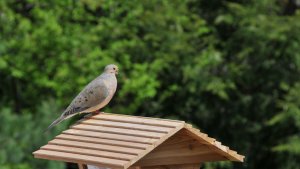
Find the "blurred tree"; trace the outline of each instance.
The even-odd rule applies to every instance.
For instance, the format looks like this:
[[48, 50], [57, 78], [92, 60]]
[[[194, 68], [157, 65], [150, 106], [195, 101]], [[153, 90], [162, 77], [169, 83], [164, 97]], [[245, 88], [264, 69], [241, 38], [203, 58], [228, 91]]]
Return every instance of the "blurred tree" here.
[[0, 161], [1, 169], [19, 169], [42, 168], [64, 168], [64, 165], [62, 163], [50, 161], [42, 160], [38, 160], [33, 158], [32, 152], [37, 150], [41, 145], [46, 143], [57, 134], [63, 130], [67, 125], [63, 124], [54, 129], [51, 134], [44, 134], [45, 129], [41, 126], [47, 126], [49, 123], [49, 119], [52, 119], [56, 117], [56, 113], [59, 112], [59, 107], [57, 103], [53, 100], [49, 100], [43, 102], [37, 106], [37, 110], [38, 114], [34, 115], [26, 111], [21, 114], [15, 114], [8, 108], [1, 108], [0, 112], [0, 121], [1, 125], [0, 132]]
[[[120, 66], [119, 88], [113, 101], [105, 110], [110, 112], [181, 119], [192, 123], [231, 147], [246, 155], [246, 162], [242, 164], [221, 163], [205, 165], [205, 168], [295, 168], [299, 167], [300, 127], [299, 109], [300, 71], [300, 17], [298, 1], [291, 0], [285, 1], [260, 0], [254, 1], [206, 1], [202, 0], [142, 1], [135, 0], [127, 1], [55, 0], [49, 1], [27, 0], [2, 0], [0, 4], [0, 74], [1, 80], [0, 97], [2, 122], [6, 127], [1, 130], [0, 141], [19, 139], [24, 146], [17, 146], [12, 140], [10, 148], [0, 149], [0, 165], [10, 168], [39, 168], [43, 165], [50, 167], [57, 164], [32, 159], [31, 152], [48, 140], [50, 136], [38, 138], [50, 122], [55, 119], [84, 85], [101, 73], [106, 64], [116, 63]], [[18, 127], [17, 123], [24, 124], [31, 123], [29, 129]], [[13, 158], [11, 151], [21, 155]], [[24, 133], [32, 133], [25, 138]], [[11, 131], [17, 134], [10, 136]], [[66, 126], [60, 125], [60, 130]], [[29, 142], [30, 137], [35, 141]], [[47, 107], [38, 105], [52, 105]]]

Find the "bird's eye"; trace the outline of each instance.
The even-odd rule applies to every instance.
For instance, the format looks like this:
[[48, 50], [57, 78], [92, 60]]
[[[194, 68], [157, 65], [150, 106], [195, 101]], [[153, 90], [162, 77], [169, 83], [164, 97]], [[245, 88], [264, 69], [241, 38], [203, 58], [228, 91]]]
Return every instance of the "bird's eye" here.
[[112, 69], [115, 70], [115, 68]]

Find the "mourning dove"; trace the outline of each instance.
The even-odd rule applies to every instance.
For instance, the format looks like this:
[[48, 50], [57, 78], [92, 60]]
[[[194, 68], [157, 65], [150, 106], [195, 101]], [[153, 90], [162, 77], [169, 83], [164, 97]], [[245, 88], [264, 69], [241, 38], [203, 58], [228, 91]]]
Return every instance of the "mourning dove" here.
[[117, 83], [116, 74], [118, 74], [118, 67], [115, 65], [111, 64], [106, 66], [103, 73], [95, 79], [88, 84], [73, 100], [71, 103], [62, 114], [59, 118], [54, 121], [47, 129], [48, 130], [50, 129], [64, 120], [69, 118], [77, 114], [82, 113], [96, 112], [108, 104], [112, 98], [115, 92], [117, 87]]

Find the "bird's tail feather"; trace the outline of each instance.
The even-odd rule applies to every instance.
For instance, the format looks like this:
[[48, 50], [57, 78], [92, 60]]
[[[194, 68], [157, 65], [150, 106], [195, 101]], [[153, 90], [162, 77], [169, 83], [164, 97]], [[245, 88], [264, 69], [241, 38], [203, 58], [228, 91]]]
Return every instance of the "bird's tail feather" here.
[[61, 117], [57, 118], [45, 131], [46, 133], [48, 131], [55, 126], [61, 122], [65, 119], [62, 115]]

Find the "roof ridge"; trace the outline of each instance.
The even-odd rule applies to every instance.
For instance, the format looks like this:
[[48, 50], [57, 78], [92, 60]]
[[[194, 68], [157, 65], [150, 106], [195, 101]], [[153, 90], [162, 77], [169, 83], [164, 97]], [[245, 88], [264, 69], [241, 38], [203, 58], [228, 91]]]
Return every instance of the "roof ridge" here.
[[121, 114], [117, 114], [105, 112], [101, 112], [101, 113], [106, 114], [119, 116], [123, 116], [134, 117], [146, 119], [151, 119], [165, 121], [175, 122], [186, 123], [185, 121], [172, 119], [167, 119], [156, 117], [151, 117], [145, 116], [135, 115]]

